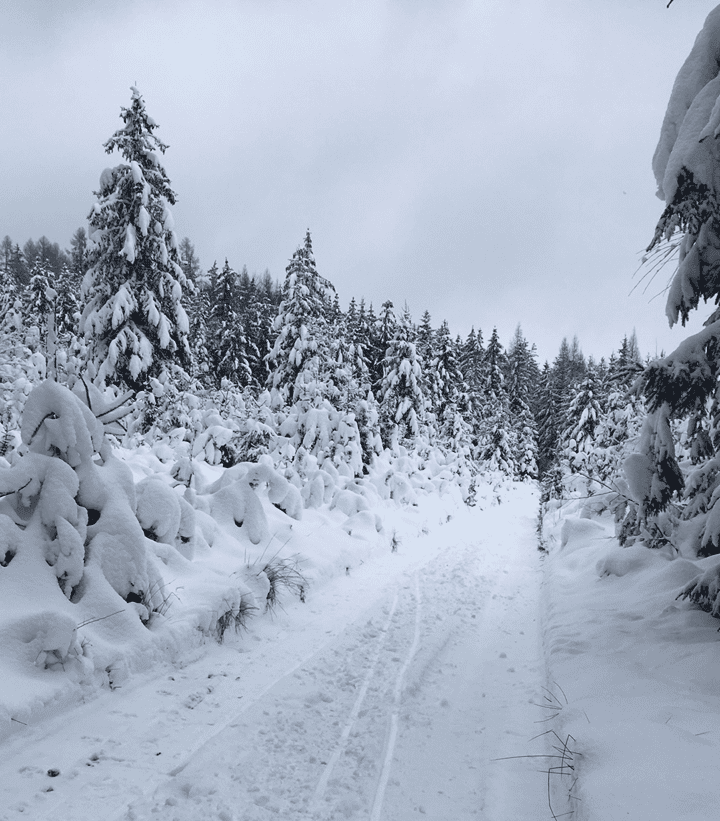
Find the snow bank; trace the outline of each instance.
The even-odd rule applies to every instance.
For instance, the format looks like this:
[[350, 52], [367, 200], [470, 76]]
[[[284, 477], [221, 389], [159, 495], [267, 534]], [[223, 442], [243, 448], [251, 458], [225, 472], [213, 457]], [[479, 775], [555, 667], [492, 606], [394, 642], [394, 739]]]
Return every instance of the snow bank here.
[[595, 520], [577, 518], [581, 501], [546, 506], [543, 534], [549, 551], [545, 564], [546, 607], [543, 616], [549, 690], [557, 699], [556, 715], [547, 725], [575, 751], [572, 777], [553, 779], [553, 809], [557, 815], [582, 807], [593, 817], [669, 818], [685, 821], [714, 817], [720, 794], [714, 772], [716, 756], [720, 751], [720, 712], [716, 693], [720, 666], [717, 651], [717, 622], [690, 601], [709, 610], [716, 606], [720, 589], [720, 561], [717, 556], [700, 560], [680, 555], [672, 548], [650, 549], [641, 544], [621, 549], [614, 537], [614, 522], [608, 513]]

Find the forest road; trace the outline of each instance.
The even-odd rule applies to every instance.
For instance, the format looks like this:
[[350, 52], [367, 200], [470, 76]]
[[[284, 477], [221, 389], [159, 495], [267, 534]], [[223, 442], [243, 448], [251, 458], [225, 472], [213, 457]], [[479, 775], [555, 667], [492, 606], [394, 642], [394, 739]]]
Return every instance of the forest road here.
[[[531, 760], [506, 758], [543, 751], [529, 741], [543, 730], [537, 703], [546, 684], [540, 621], [541, 568], [534, 532], [534, 495], [521, 487], [505, 504], [471, 514], [442, 528], [443, 546], [431, 556], [381, 578], [369, 573], [340, 595], [330, 586], [325, 603], [320, 590], [315, 610], [291, 609], [274, 623], [275, 640], [187, 665], [181, 672], [130, 690], [112, 713], [102, 714], [101, 698], [79, 710], [73, 723], [55, 729], [57, 736], [29, 738], [0, 763], [1, 784], [15, 772], [11, 804], [0, 805], [0, 818], [130, 821], [231, 821], [368, 819], [378, 821], [487, 819], [491, 821], [537, 821], [547, 816], [546, 777]], [[68, 763], [51, 783], [44, 770], [56, 742], [55, 757]], [[322, 621], [298, 625], [299, 614], [315, 612]]]

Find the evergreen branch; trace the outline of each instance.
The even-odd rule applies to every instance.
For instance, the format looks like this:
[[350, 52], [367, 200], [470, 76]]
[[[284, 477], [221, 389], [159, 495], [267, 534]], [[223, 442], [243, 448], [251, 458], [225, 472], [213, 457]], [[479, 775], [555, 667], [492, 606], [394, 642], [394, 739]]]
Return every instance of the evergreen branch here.
[[[615, 493], [621, 496], [629, 502], [635, 503], [635, 500], [629, 497], [618, 488], [609, 485], [596, 477], [593, 477], [578, 470], [575, 473], [591, 481], [595, 482], [608, 489], [608, 493]], [[606, 494], [593, 494], [596, 495], [608, 495]], [[585, 498], [593, 498], [591, 497], [582, 497]]]

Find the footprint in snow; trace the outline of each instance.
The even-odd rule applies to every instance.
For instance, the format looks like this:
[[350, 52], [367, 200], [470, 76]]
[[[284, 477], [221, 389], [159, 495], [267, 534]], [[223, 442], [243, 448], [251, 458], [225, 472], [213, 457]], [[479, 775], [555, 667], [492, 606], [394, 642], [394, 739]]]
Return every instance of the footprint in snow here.
[[183, 702], [184, 706], [189, 709], [193, 709], [199, 704], [203, 701], [210, 691], [209, 689], [208, 692], [197, 692], [192, 694]]

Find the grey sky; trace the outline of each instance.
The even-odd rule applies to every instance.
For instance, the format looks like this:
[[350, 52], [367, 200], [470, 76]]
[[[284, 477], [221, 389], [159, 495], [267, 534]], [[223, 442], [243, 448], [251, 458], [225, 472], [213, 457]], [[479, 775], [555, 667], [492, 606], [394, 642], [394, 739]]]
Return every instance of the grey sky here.
[[65, 245], [89, 212], [102, 168], [119, 161], [104, 154], [102, 144], [120, 124], [119, 109], [130, 102], [129, 85], [137, 83], [169, 149], [164, 162], [179, 198], [174, 217], [179, 236], [190, 235], [206, 268], [216, 259], [282, 278], [286, 262], [310, 226], [320, 272], [334, 283], [345, 305], [353, 294], [379, 306], [388, 297], [400, 308], [406, 299], [416, 320], [427, 307], [436, 326], [446, 317], [454, 334], [480, 327], [487, 338], [495, 324], [506, 344], [518, 321], [543, 358], [553, 359], [561, 338], [577, 333], [585, 354], [606, 355], [636, 326], [642, 352], [673, 348], [688, 330], [667, 331], [663, 297], [648, 302], [665, 284], [669, 271], [662, 273], [646, 294], [629, 294], [642, 247], [648, 243], [663, 204], [655, 198], [650, 162], [674, 77], [715, 0], [642, 0], [379, 0], [316, 2], [277, 0], [112, 2], [5, 0], [0, 9], [0, 230], [21, 244], [42, 234]]

